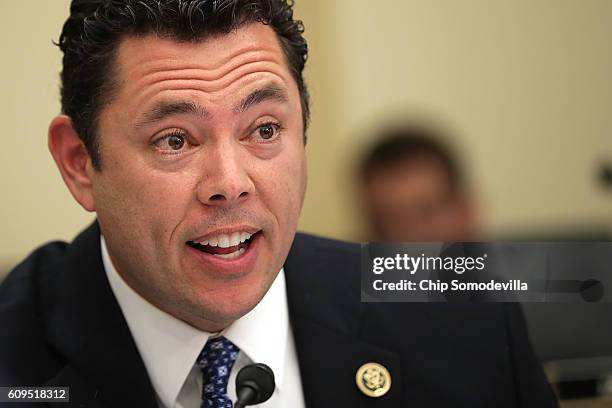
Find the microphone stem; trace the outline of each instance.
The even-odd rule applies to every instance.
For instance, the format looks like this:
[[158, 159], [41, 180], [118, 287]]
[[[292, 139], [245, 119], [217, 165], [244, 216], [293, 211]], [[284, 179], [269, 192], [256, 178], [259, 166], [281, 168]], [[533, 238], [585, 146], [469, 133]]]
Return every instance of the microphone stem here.
[[236, 403], [234, 404], [234, 408], [243, 408], [250, 404], [252, 400], [256, 395], [256, 393], [254, 389], [248, 386], [246, 386], [240, 390]]

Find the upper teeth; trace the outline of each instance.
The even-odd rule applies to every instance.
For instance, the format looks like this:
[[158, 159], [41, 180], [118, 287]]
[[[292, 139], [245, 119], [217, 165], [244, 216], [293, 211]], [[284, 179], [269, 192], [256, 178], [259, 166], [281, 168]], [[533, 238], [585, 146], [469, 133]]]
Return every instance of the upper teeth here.
[[238, 245], [243, 242], [244, 242], [250, 238], [252, 234], [245, 232], [236, 232], [231, 234], [221, 234], [217, 236], [211, 237], [207, 240], [202, 241], [197, 243], [201, 245], [217, 246], [221, 248], [227, 248]]

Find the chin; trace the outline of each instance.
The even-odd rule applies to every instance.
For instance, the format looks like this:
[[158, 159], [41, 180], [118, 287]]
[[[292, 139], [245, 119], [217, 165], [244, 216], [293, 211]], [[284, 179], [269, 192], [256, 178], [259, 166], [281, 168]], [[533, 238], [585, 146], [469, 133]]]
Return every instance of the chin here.
[[228, 287], [213, 292], [204, 290], [190, 301], [188, 299], [188, 308], [192, 312], [188, 315], [194, 316], [197, 320], [201, 320], [220, 324], [224, 327], [239, 319], [251, 311], [261, 300], [264, 297], [268, 287], [255, 289], [255, 284], [235, 286], [229, 283]]

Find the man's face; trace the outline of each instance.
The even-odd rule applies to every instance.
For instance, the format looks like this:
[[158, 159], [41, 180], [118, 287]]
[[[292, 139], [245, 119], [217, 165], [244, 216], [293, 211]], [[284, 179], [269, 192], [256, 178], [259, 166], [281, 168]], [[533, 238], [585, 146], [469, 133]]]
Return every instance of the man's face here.
[[424, 157], [373, 169], [364, 190], [365, 200], [376, 241], [443, 241], [466, 240], [470, 238], [473, 226], [470, 212], [464, 199], [459, 193], [452, 191], [447, 173], [435, 159]]
[[294, 237], [306, 187], [306, 171], [299, 90], [287, 66], [279, 43], [272, 29], [262, 24], [251, 24], [230, 33], [196, 43], [180, 43], [153, 35], [126, 38], [119, 46], [117, 60], [118, 91], [111, 104], [102, 110], [98, 127], [101, 144], [101, 171], [89, 170], [93, 186], [93, 197], [101, 228], [114, 264], [125, 281], [151, 303], [179, 318], [208, 331], [219, 330], [249, 311], [260, 301], [282, 267]]

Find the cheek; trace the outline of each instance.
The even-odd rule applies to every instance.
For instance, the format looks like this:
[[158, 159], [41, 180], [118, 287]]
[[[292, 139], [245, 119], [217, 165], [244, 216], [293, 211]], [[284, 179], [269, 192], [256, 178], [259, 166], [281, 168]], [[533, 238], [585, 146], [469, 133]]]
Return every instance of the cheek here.
[[143, 167], [133, 166], [112, 166], [110, 162], [107, 167], [102, 167], [101, 176], [94, 184], [94, 197], [100, 221], [108, 224], [112, 223], [113, 228], [124, 230], [124, 234], [134, 240], [148, 246], [160, 248], [164, 246], [170, 235], [183, 218], [191, 196], [192, 175], [177, 173], [162, 173]]
[[301, 209], [304, 198], [306, 185], [306, 172], [305, 157], [302, 149], [295, 149], [294, 151], [290, 151], [279, 160], [275, 167], [274, 177], [271, 178], [271, 183], [276, 191], [276, 200], [279, 200], [278, 205], [283, 207], [289, 217], [297, 218]]
[[303, 154], [286, 150], [272, 160], [260, 160], [252, 164], [251, 174], [256, 188], [257, 199], [265, 209], [270, 212], [276, 222], [279, 233], [283, 235], [293, 234], [297, 224], [297, 220], [303, 203], [306, 180], [304, 160]]

